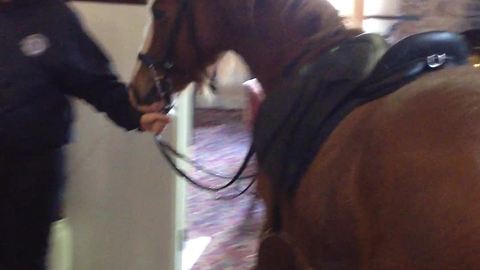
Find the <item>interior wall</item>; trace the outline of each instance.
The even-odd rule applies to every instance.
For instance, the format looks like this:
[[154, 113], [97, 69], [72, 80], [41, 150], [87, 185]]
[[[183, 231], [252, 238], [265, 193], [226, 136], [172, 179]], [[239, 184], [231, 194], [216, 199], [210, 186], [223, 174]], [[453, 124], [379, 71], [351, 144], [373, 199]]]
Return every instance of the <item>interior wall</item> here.
[[480, 2], [476, 0], [401, 0], [401, 14], [412, 14], [422, 16], [419, 21], [404, 22], [400, 23], [398, 28], [395, 34], [397, 39], [417, 33], [435, 30], [444, 30], [456, 32], [460, 32], [474, 28], [480, 27]]
[[[181, 229], [183, 221], [179, 207], [182, 198], [177, 197], [179, 187], [172, 172], [165, 164], [156, 149], [151, 135], [134, 132], [127, 133], [112, 124], [107, 118], [91, 109], [91, 107], [77, 101], [74, 131], [74, 143], [67, 147], [69, 163], [67, 173], [69, 181], [66, 193], [66, 213], [73, 237], [73, 270], [135, 270], [180, 269], [180, 243], [177, 239], [177, 231]], [[71, 5], [79, 14], [85, 26], [109, 55], [123, 80], [128, 81], [136, 60], [136, 55], [142, 43], [144, 28], [148, 21], [149, 13], [147, 6], [90, 3], [91, 2], [76, 2]], [[162, 136], [181, 149], [186, 145], [186, 138], [176, 136], [179, 130], [183, 133], [187, 125], [179, 126], [177, 121], [173, 122]]]
[[[363, 20], [363, 29], [367, 32], [373, 32], [385, 34], [391, 34], [390, 39], [393, 42], [410, 35], [422, 32], [438, 30], [443, 30], [456, 32], [460, 32], [480, 27], [480, 1], [476, 0], [458, 0], [454, 1], [448, 0], [369, 0], [364, 2], [364, 16], [375, 15], [399, 15], [418, 16], [420, 20], [401, 21], [389, 20], [369, 19]], [[341, 2], [341, 0], [330, 0], [333, 2]]]
[[[365, 1], [364, 12], [364, 16], [375, 15], [387, 15], [394, 16], [400, 14], [400, 10], [401, 0], [369, 0]], [[377, 19], [368, 19], [363, 21], [363, 29], [367, 32], [369, 32], [385, 34], [389, 31], [393, 24], [398, 21], [381, 20]]]

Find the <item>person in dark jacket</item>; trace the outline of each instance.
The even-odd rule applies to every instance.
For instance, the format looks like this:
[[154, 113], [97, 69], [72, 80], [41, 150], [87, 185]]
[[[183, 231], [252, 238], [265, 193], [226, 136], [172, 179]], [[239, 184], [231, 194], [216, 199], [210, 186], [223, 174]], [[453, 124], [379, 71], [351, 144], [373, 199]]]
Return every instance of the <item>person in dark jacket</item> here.
[[[62, 146], [69, 141], [69, 131], [72, 120], [72, 115], [68, 96], [74, 96], [85, 100], [101, 112], [105, 112], [112, 121], [127, 130], [139, 129], [160, 133], [170, 119], [163, 114], [152, 112], [143, 114], [131, 106], [126, 88], [111, 70], [109, 60], [85, 32], [76, 16], [65, 4], [62, 0], [0, 0], [0, 270], [38, 270], [45, 269], [45, 261], [50, 225], [57, 214], [61, 189], [63, 182], [63, 165]], [[156, 108], [152, 106], [143, 110], [150, 111]]]

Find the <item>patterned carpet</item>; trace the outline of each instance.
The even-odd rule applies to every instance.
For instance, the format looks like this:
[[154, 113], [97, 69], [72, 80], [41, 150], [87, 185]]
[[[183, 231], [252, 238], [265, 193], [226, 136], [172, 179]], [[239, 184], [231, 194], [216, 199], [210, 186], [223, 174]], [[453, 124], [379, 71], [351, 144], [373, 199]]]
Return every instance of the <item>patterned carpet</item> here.
[[[243, 180], [240, 184], [233, 187], [229, 190], [214, 194], [197, 189], [189, 184], [187, 191], [187, 205], [188, 239], [206, 236], [212, 237], [212, 240], [203, 254], [193, 268], [195, 270], [244, 270], [252, 268], [256, 259], [257, 240], [261, 228], [264, 210], [262, 203], [255, 198], [253, 190], [233, 200], [217, 200], [219, 196], [235, 194], [247, 184], [249, 180]], [[234, 111], [198, 109], [195, 112], [195, 119], [194, 142], [192, 146], [195, 160], [213, 170], [230, 175], [234, 173], [242, 161], [248, 149], [250, 141], [250, 134], [243, 125], [241, 111]], [[216, 179], [196, 171], [193, 175], [204, 183], [212, 186], [224, 184], [225, 179]], [[246, 171], [252, 173], [255, 169], [253, 163]]]

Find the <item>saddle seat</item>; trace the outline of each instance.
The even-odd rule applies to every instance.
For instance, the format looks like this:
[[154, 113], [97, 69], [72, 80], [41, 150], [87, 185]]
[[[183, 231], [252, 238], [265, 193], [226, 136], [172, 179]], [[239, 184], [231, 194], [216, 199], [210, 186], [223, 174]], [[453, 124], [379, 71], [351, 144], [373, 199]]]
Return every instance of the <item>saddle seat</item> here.
[[366, 94], [373, 92], [377, 92], [379, 87], [390, 88], [392, 84], [398, 83], [401, 85], [405, 81], [423, 72], [441, 67], [445, 64], [454, 65], [459, 65], [467, 63], [469, 52], [464, 37], [456, 33], [441, 31], [433, 31], [413, 35], [405, 38], [390, 47], [378, 62], [373, 70], [370, 74], [359, 86], [359, 92]]

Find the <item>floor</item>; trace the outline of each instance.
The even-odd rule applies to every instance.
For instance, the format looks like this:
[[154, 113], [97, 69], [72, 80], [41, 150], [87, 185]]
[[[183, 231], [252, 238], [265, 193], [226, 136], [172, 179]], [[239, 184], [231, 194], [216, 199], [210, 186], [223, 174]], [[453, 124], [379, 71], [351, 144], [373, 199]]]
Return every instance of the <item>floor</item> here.
[[[262, 203], [257, 199], [253, 190], [233, 200], [221, 200], [220, 197], [237, 193], [249, 181], [243, 180], [240, 184], [227, 191], [213, 194], [188, 185], [187, 196], [188, 242], [187, 247], [195, 258], [202, 250], [203, 252], [191, 269], [196, 270], [224, 270], [233, 269], [237, 270], [250, 269], [255, 265], [258, 237], [262, 223], [264, 211]], [[195, 160], [213, 170], [227, 174], [233, 174], [240, 164], [249, 147], [250, 141], [250, 134], [245, 127], [242, 121], [242, 114], [240, 110], [196, 109], [195, 116], [194, 138], [192, 148]], [[193, 175], [205, 184], [213, 186], [223, 184], [225, 179], [216, 179], [199, 172], [194, 172]], [[255, 170], [255, 165], [251, 164], [246, 172], [251, 175]], [[189, 268], [186, 262], [184, 269]]]

